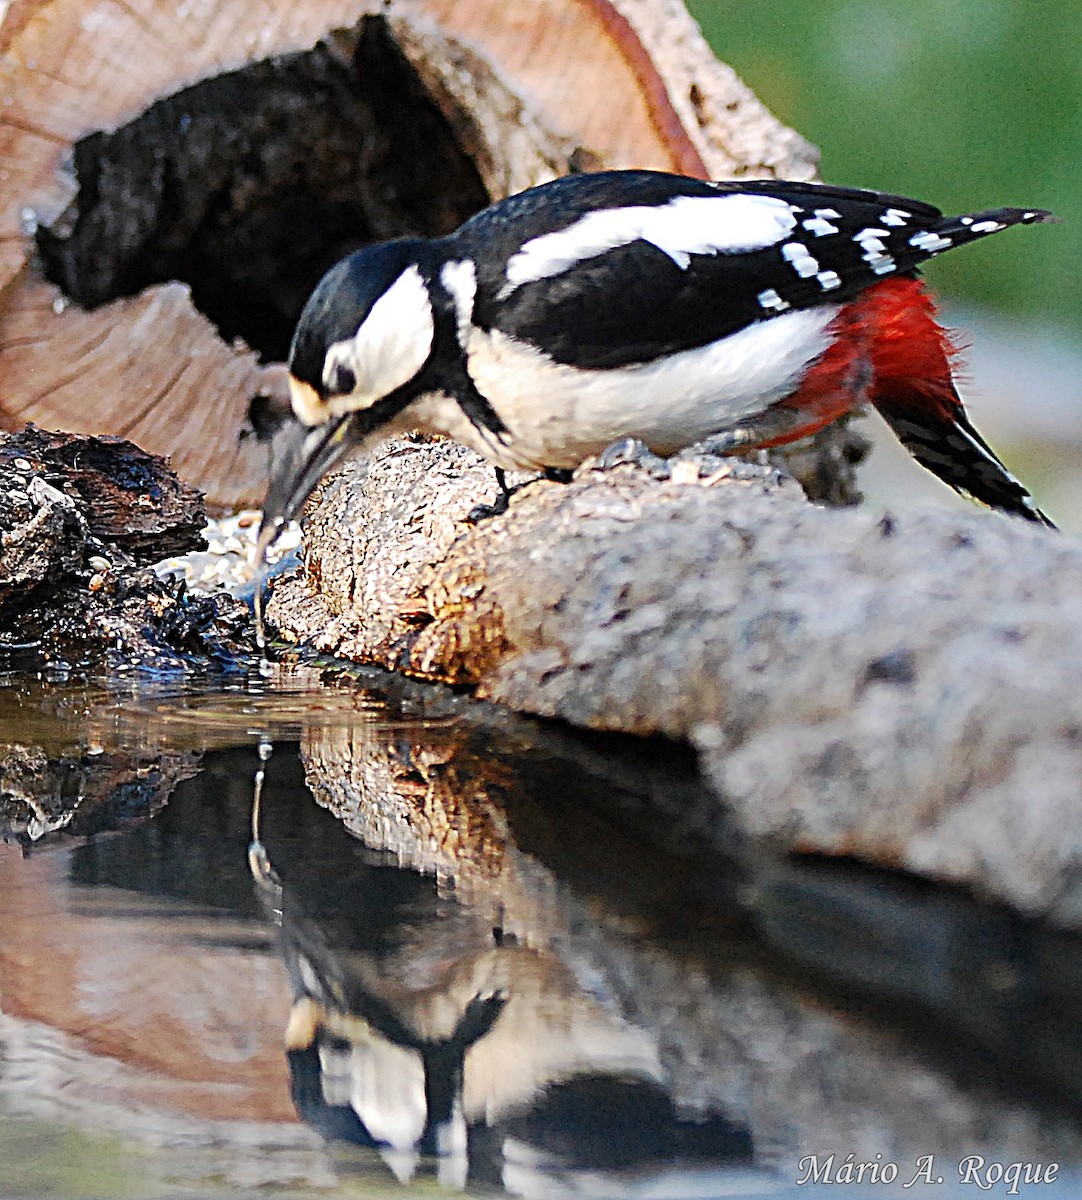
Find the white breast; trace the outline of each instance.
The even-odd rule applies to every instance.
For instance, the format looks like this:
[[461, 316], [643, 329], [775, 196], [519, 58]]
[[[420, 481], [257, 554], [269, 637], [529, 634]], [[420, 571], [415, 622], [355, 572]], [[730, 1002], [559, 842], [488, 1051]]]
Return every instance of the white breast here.
[[450, 435], [507, 469], [538, 469], [544, 466], [573, 467], [621, 437], [637, 436], [658, 453], [669, 454], [712, 434], [740, 425], [796, 390], [807, 367], [826, 350], [833, 338], [827, 329], [839, 306], [822, 306], [788, 313], [754, 324], [718, 341], [653, 362], [612, 369], [582, 369], [554, 362], [535, 348], [499, 332], [471, 328], [466, 347], [469, 374], [507, 428], [504, 440], [474, 427], [449, 397], [429, 396], [410, 406], [409, 419], [414, 426]]

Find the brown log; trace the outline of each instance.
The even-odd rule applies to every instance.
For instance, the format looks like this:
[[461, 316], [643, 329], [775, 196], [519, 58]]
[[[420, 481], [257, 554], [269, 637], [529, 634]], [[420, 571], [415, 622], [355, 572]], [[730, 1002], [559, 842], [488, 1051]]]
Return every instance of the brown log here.
[[816, 508], [769, 470], [726, 461], [681, 464], [664, 484], [629, 466], [603, 475], [584, 468], [569, 485], [532, 481], [513, 498], [507, 515], [469, 526], [470, 507], [496, 492], [488, 466], [462, 448], [402, 442], [328, 480], [307, 516], [304, 573], [278, 586], [267, 614], [285, 636], [345, 656], [459, 684], [515, 709], [598, 729], [660, 735], [695, 746], [717, 796], [715, 828], [727, 839], [722, 814], [771, 851], [842, 855], [955, 883], [1075, 930], [1082, 925], [1078, 829], [1082, 828], [1082, 713], [1075, 668], [1082, 655], [1082, 548], [1060, 534], [990, 513], [931, 512], [899, 518]]
[[575, 167], [649, 166], [717, 177], [745, 173], [810, 177], [816, 165], [812, 148], [773, 119], [729, 70], [716, 62], [679, 0], [537, 0], [525, 7], [489, 0], [335, 0], [331, 3], [215, 1], [200, 6], [144, 0], [102, 5], [85, 0], [18, 0], [0, 25], [0, 395], [0, 425], [11, 429], [30, 419], [42, 427], [122, 435], [171, 462], [217, 506], [252, 505], [261, 500], [268, 460], [266, 411], [281, 408], [280, 373], [261, 365], [283, 358], [291, 325], [310, 287], [329, 263], [358, 243], [402, 233], [441, 233], [487, 202]]

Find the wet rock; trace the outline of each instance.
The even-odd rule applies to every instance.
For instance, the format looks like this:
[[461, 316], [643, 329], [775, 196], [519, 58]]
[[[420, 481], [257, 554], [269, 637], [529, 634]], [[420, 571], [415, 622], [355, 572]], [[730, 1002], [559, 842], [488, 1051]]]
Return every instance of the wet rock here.
[[226, 597], [191, 597], [176, 579], [160, 579], [144, 564], [203, 545], [205, 508], [199, 492], [179, 480], [164, 461], [121, 439], [49, 433], [32, 427], [0, 439], [0, 492], [8, 501], [0, 507], [0, 650], [32, 650], [47, 661], [83, 664], [101, 660], [115, 665], [175, 668], [207, 656], [220, 660], [243, 652], [238, 634], [247, 617], [245, 607]]

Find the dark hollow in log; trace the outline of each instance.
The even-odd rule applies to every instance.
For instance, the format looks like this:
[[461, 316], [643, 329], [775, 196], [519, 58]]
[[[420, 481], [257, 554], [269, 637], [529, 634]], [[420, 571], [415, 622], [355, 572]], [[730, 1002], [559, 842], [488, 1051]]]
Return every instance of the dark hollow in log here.
[[278, 56], [203, 81], [155, 103], [117, 131], [91, 133], [73, 147], [78, 190], [72, 207], [36, 235], [45, 275], [80, 305], [90, 308], [174, 279], [189, 283], [194, 304], [215, 323], [226, 340], [240, 337], [267, 361], [285, 359], [299, 310], [322, 273], [341, 257], [366, 243], [406, 235], [438, 236], [450, 231], [491, 201], [475, 165], [404, 56], [384, 18], [369, 15], [351, 32], [332, 36], [309, 51]]

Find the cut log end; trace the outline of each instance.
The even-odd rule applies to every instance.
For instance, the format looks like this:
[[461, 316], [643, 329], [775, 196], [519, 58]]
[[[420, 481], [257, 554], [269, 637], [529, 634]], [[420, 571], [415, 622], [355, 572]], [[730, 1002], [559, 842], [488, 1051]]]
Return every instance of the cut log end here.
[[266, 366], [286, 357], [295, 317], [326, 267], [361, 244], [401, 235], [445, 233], [490, 201], [570, 170], [642, 165], [719, 176], [743, 173], [811, 174], [815, 157], [713, 59], [685, 11], [665, 0], [537, 0], [524, 38], [521, 17], [494, 0], [397, 0], [389, 5], [343, 0], [321, 7], [273, 2], [257, 19], [237, 0], [219, 6], [233, 18], [197, 28], [182, 9], [142, 0], [106, 23], [88, 14], [86, 0], [28, 1], [11, 9], [0, 33], [7, 50], [0, 108], [0, 153], [14, 165], [7, 189], [17, 202], [0, 215], [0, 423], [123, 435], [164, 456], [219, 509], [259, 503], [279, 406], [268, 404]]
[[188, 283], [194, 305], [211, 319], [225, 341], [240, 338], [268, 361], [284, 360], [300, 308], [323, 273], [338, 259], [369, 242], [405, 235], [437, 236], [450, 231], [490, 201], [474, 163], [460, 150], [445, 118], [424, 91], [382, 17], [364, 18], [350, 40], [343, 35], [306, 51], [259, 62], [208, 79], [154, 103], [136, 119], [112, 133], [98, 132], [80, 140], [73, 150], [78, 193], [73, 206], [36, 232], [43, 273], [77, 304], [89, 309], [175, 279]]

